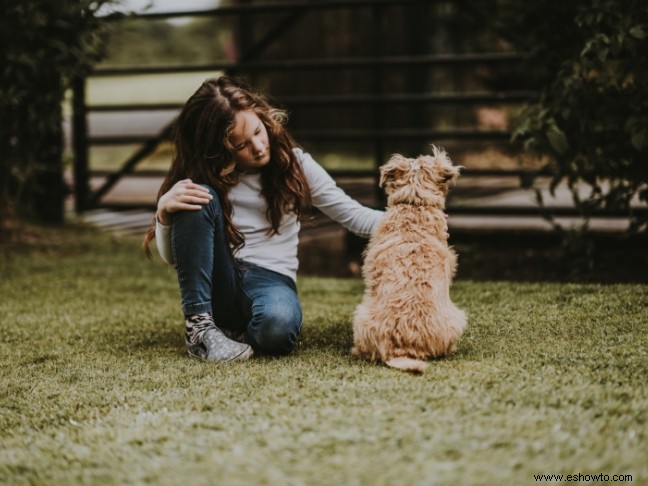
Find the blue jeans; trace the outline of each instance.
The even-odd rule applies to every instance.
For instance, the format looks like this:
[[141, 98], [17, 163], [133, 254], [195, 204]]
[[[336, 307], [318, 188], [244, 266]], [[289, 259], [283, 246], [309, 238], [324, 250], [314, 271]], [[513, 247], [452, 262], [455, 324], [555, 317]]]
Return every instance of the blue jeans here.
[[210, 312], [218, 326], [246, 333], [248, 342], [258, 351], [271, 354], [285, 354], [294, 350], [302, 325], [302, 312], [295, 283], [290, 277], [248, 262], [233, 258], [230, 251], [222, 208], [216, 193], [212, 188], [206, 186], [214, 198], [199, 211], [180, 211], [173, 214], [171, 233], [172, 248], [182, 300], [182, 309], [185, 316], [206, 312]]

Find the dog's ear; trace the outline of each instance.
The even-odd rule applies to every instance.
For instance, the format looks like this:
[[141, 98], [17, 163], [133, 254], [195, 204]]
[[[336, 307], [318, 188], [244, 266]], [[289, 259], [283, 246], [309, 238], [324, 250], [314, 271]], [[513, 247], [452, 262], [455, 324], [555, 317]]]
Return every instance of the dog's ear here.
[[383, 187], [386, 183], [397, 178], [404, 169], [407, 164], [407, 159], [399, 154], [395, 154], [390, 157], [387, 163], [383, 165], [380, 169], [380, 176], [379, 187]]
[[438, 173], [443, 183], [449, 183], [459, 177], [461, 166], [457, 166], [453, 165], [447, 153], [442, 148], [432, 145], [433, 155], [429, 158], [435, 161], [438, 168]]
[[445, 165], [441, 167], [440, 173], [443, 179], [443, 182], [447, 183], [455, 180], [459, 177], [460, 173], [461, 166], [456, 166], [452, 165], [446, 166]]

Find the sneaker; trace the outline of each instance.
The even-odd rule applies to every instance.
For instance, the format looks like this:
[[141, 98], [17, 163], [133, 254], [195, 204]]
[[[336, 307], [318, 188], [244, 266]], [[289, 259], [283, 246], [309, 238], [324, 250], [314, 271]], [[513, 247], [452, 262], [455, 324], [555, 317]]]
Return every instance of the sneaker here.
[[224, 327], [219, 327], [225, 336], [234, 341], [241, 343], [247, 344], [247, 337], [246, 333], [236, 330]]
[[185, 340], [189, 355], [194, 358], [206, 361], [215, 361], [226, 362], [248, 360], [253, 354], [253, 350], [248, 344], [240, 343], [228, 338], [215, 324], [210, 314], [203, 313], [187, 317]]

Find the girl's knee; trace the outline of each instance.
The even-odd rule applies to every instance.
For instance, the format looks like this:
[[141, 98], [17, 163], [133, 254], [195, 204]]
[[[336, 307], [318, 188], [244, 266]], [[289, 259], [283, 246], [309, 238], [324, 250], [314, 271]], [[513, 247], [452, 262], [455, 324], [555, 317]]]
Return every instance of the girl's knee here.
[[218, 222], [222, 219], [222, 210], [219, 198], [215, 190], [210, 186], [203, 184], [200, 185], [209, 190], [209, 194], [213, 197], [208, 203], [201, 204], [200, 210], [183, 210], [174, 212], [173, 215], [174, 223], [177, 221], [190, 221], [192, 225], [193, 222], [203, 220], [211, 222], [211, 223]]
[[301, 330], [302, 320], [302, 314], [299, 306], [291, 305], [282, 305], [279, 301], [260, 309], [254, 315], [248, 327], [248, 336], [251, 338], [253, 346], [264, 353], [273, 354], [287, 354], [294, 350]]
[[216, 199], [218, 198], [218, 195], [215, 189], [212, 187], [206, 184], [198, 184], [201, 186], [207, 189], [212, 197]]

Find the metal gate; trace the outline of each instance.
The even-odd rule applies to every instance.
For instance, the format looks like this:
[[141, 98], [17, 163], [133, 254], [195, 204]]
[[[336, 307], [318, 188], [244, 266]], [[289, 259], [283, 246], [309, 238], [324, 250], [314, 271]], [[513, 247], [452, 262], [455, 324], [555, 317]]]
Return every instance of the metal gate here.
[[[455, 105], [468, 106], [480, 104], [502, 105], [525, 102], [534, 94], [528, 90], [443, 92], [429, 89], [412, 92], [391, 92], [385, 88], [385, 73], [394, 69], [405, 70], [439, 68], [457, 66], [510, 66], [521, 62], [525, 56], [514, 52], [497, 52], [430, 54], [426, 52], [409, 55], [389, 55], [383, 41], [387, 9], [396, 7], [405, 10], [433, 3], [427, 0], [327, 0], [314, 2], [306, 0], [249, 3], [242, 0], [238, 5], [221, 7], [206, 11], [142, 14], [139, 18], [149, 20], [179, 17], [228, 16], [244, 22], [252, 17], [269, 14], [279, 17], [261, 38], [244, 50], [236, 62], [224, 61], [204, 65], [158, 66], [130, 68], [98, 68], [90, 76], [100, 77], [217, 71], [233, 74], [260, 74], [277, 73], [290, 76], [300, 72], [365, 71], [374, 80], [371, 89], [352, 93], [304, 96], [284, 96], [279, 101], [285, 107], [356, 107], [371, 110], [373, 123], [361, 129], [337, 129], [333, 127], [314, 129], [291, 126], [291, 132], [299, 141], [363, 141], [372, 147], [373, 167], [365, 170], [338, 169], [329, 171], [334, 178], [377, 177], [379, 165], [385, 161], [386, 145], [394, 140], [427, 141], [470, 141], [501, 142], [510, 139], [510, 134], [506, 129], [442, 128], [418, 124], [414, 127], [390, 127], [385, 117], [386, 111], [395, 106], [422, 105]], [[87, 105], [86, 100], [86, 79], [76, 79], [73, 88], [73, 119], [72, 124], [74, 155], [75, 202], [78, 213], [96, 208], [128, 209], [154, 206], [153, 202], [145, 204], [134, 202], [107, 203], [104, 198], [123, 177], [162, 176], [162, 172], [135, 170], [138, 164], [155, 150], [160, 143], [170, 138], [171, 125], [165, 126], [156, 136], [148, 137], [126, 134], [115, 136], [90, 136], [88, 132], [88, 116], [94, 113], [110, 113], [180, 109], [180, 104], [157, 103], [118, 105]], [[310, 13], [356, 10], [372, 11], [375, 44], [372, 55], [317, 58], [266, 59], [263, 54], [280, 39], [288, 29]], [[89, 152], [93, 146], [136, 143], [140, 146], [116, 171], [109, 172], [92, 170], [89, 163]], [[449, 213], [502, 214], [540, 214], [537, 207], [464, 206], [449, 207]], [[480, 168], [463, 170], [462, 175], [480, 177], [493, 176], [515, 178], [530, 175], [529, 171], [517, 169]], [[91, 177], [104, 177], [98, 189], [90, 190]], [[554, 214], [572, 214], [573, 208], [553, 208]]]

